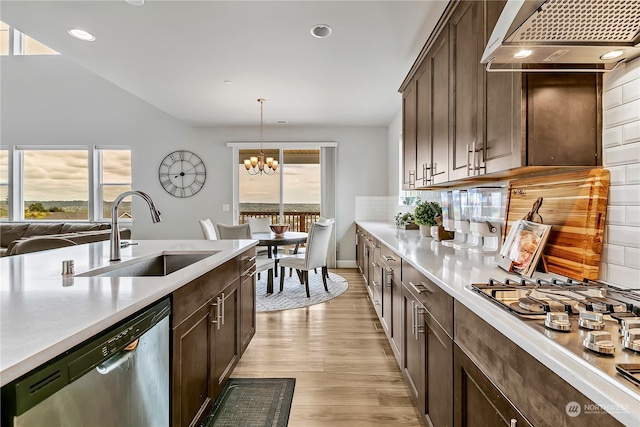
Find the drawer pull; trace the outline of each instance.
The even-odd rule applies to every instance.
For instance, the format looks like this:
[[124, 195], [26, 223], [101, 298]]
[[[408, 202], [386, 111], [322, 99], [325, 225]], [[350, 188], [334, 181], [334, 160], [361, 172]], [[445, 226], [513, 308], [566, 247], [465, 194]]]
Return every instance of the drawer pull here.
[[391, 256], [383, 255], [382, 258], [386, 261], [396, 261], [394, 260], [396, 259]]
[[419, 284], [417, 285], [410, 281], [409, 280], [409, 285], [419, 294], [421, 294], [424, 290], [429, 291], [423, 286], [425, 285]]
[[419, 286], [424, 290], [430, 293], [434, 293], [435, 291], [430, 285], [429, 283], [421, 282], [420, 282]]

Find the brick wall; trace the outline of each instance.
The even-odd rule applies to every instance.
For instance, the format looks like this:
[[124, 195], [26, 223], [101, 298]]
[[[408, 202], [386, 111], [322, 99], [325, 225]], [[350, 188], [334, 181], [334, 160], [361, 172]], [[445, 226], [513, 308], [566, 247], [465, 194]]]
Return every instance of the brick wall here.
[[640, 57], [616, 70], [605, 75], [603, 91], [603, 165], [611, 172], [611, 181], [604, 244], [600, 274], [601, 279], [620, 286], [640, 288]]

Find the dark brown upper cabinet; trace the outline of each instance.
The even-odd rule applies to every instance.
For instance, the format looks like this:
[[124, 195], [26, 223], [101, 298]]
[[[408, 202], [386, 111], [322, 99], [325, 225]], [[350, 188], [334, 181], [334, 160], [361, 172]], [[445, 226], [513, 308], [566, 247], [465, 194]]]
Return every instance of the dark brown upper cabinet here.
[[480, 179], [498, 179], [557, 168], [591, 167], [601, 165], [601, 107], [602, 79], [598, 73], [487, 72], [480, 60], [480, 56], [506, 1], [468, 1], [452, 0], [401, 87], [403, 101], [404, 162], [404, 189], [424, 188], [434, 185], [452, 185]]

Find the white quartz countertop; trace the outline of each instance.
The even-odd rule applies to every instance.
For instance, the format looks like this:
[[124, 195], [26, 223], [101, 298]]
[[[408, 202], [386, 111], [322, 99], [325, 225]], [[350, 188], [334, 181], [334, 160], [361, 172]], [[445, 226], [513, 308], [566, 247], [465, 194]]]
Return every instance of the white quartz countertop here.
[[[501, 280], [508, 277], [518, 280], [519, 276], [513, 275], [496, 266], [493, 260], [495, 256], [471, 253], [465, 250], [457, 250], [443, 245], [431, 238], [421, 238], [418, 230], [402, 230], [395, 227], [391, 222], [371, 221], [356, 221], [359, 225], [384, 245], [399, 255], [449, 294], [475, 313], [562, 378], [612, 415], [626, 426], [640, 426], [640, 389], [630, 383], [626, 386], [537, 331], [513, 315], [493, 304], [467, 287], [473, 283], [479, 284], [487, 283], [490, 278]], [[554, 277], [537, 273], [534, 277]]]
[[[181, 240], [177, 241], [147, 240], [122, 249], [121, 261], [109, 262], [109, 241], [81, 245], [60, 249], [0, 258], [0, 385], [6, 384], [116, 323], [159, 300], [196, 278], [240, 254], [259, 242], [255, 240]], [[185, 252], [200, 253], [210, 251], [213, 255], [166, 276], [146, 277], [77, 277], [77, 275], [106, 266], [127, 263], [138, 258], [151, 257], [167, 253], [181, 253]], [[65, 278], [62, 274], [62, 260], [74, 260], [75, 276]]]

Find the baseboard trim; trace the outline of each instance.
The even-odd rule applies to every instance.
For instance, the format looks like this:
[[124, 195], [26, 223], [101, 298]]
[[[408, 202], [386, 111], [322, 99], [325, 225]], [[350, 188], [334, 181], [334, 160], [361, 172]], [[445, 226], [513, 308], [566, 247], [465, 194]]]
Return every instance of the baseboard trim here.
[[339, 260], [336, 262], [337, 268], [357, 268], [357, 264], [355, 260]]

